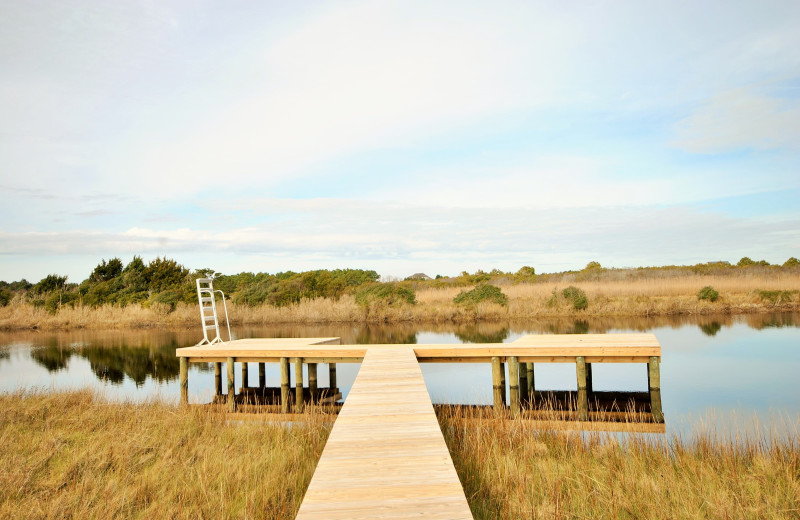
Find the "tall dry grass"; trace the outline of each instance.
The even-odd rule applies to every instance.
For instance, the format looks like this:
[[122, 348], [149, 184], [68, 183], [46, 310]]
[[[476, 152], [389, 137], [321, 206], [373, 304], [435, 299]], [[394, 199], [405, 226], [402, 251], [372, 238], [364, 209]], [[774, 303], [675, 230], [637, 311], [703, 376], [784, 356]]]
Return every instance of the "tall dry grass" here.
[[311, 414], [305, 422], [288, 427], [247, 422], [230, 425], [225, 415], [209, 407], [179, 407], [156, 403], [136, 404], [109, 404], [88, 391], [63, 393], [21, 392], [0, 395], [0, 518], [258, 518], [293, 519], [327, 438], [328, 428]]
[[621, 437], [605, 433], [576, 433], [537, 430], [522, 421], [467, 417], [444, 410], [439, 413], [440, 423], [473, 514], [476, 519], [737, 519], [800, 519], [800, 440], [796, 434], [782, 438], [752, 437], [732, 440], [710, 432], [688, 441], [676, 436], [657, 443], [644, 436]]
[[[266, 304], [254, 307], [229, 303], [231, 322], [238, 325], [267, 325], [281, 323], [325, 324], [336, 323], [461, 323], [554, 317], [650, 316], [761, 313], [800, 310], [800, 275], [789, 273], [765, 273], [751, 276], [702, 276], [698, 275], [586, 281], [571, 283], [587, 293], [589, 304], [585, 310], [575, 310], [567, 300], [552, 296], [567, 287], [567, 283], [531, 283], [501, 286], [508, 299], [508, 306], [486, 303], [468, 306], [454, 304], [452, 299], [464, 288], [452, 287], [431, 288], [422, 286], [416, 292], [417, 305], [375, 305], [365, 309], [357, 305], [352, 295], [345, 295], [337, 300], [322, 298], [304, 300], [297, 304], [281, 307]], [[173, 310], [164, 305], [154, 304], [146, 308], [139, 305], [62, 308], [55, 314], [28, 304], [14, 303], [0, 309], [0, 330], [26, 329], [195, 327], [200, 319], [196, 305], [180, 304]], [[720, 294], [718, 301], [699, 300], [697, 296], [701, 287], [712, 285]], [[790, 296], [777, 304], [761, 297], [760, 291], [789, 291]]]

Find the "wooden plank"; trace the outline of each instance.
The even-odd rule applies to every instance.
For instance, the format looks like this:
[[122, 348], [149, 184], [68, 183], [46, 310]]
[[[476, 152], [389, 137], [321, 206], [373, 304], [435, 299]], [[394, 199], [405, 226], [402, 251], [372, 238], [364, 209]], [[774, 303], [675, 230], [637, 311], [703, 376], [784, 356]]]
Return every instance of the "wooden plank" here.
[[301, 520], [332, 519], [426, 518], [471, 519], [471, 513], [440, 430], [420, 369], [412, 347], [369, 348], [357, 377], [332, 430], [296, 518]]

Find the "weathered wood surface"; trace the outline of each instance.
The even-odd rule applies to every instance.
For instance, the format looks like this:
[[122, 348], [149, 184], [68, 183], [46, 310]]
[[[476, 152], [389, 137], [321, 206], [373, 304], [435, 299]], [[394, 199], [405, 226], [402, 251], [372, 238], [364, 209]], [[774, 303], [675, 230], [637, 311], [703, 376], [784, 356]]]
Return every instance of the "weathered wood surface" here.
[[359, 361], [363, 358], [368, 348], [412, 348], [419, 362], [491, 362], [491, 357], [500, 357], [503, 364], [509, 356], [517, 357], [519, 362], [576, 362], [577, 356], [584, 356], [586, 363], [611, 362], [648, 363], [651, 357], [661, 357], [661, 348], [655, 336], [649, 333], [636, 334], [539, 335], [524, 336], [511, 343], [471, 344], [392, 345], [340, 345], [340, 338], [300, 338], [250, 339], [236, 340], [210, 346], [206, 345], [181, 348], [175, 351], [178, 357], [189, 357], [191, 362], [225, 361], [226, 357], [235, 357], [237, 361], [262, 362], [269, 359], [277, 363], [281, 357], [303, 357], [308, 363], [335, 362], [344, 360]]
[[394, 519], [417, 518], [446, 519], [472, 519], [471, 513], [440, 430], [413, 348], [404, 346], [386, 348], [382, 347], [369, 349], [346, 401], [334, 425], [297, 516], [298, 520], [329, 519]]

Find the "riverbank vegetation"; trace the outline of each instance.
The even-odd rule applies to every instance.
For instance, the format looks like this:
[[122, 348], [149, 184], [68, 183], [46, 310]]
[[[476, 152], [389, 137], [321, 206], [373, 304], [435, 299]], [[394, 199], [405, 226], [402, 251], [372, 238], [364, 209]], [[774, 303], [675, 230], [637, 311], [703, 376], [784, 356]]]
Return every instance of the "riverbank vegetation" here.
[[542, 519], [583, 518], [606, 519], [718, 519], [741, 518], [775, 519], [796, 518], [800, 515], [800, 439], [797, 434], [748, 436], [704, 433], [689, 441], [676, 436], [670, 438], [641, 436], [620, 437], [604, 433], [583, 433], [536, 430], [525, 422], [466, 416], [443, 408], [438, 412], [440, 423], [475, 520], [521, 518]]
[[357, 269], [318, 270], [305, 272], [219, 274], [210, 269], [189, 270], [172, 260], [158, 258], [146, 264], [138, 256], [125, 266], [119, 259], [103, 260], [81, 284], [69, 284], [66, 276], [51, 274], [35, 284], [26, 281], [0, 282], [0, 329], [49, 328], [118, 328], [195, 325], [198, 318], [194, 280], [199, 277], [213, 277], [215, 286], [226, 293], [233, 324], [307, 323], [468, 322], [509, 320], [559, 316], [636, 316], [752, 313], [800, 310], [800, 262], [793, 258], [778, 266], [743, 258], [735, 265], [723, 261], [687, 266], [671, 266], [621, 269], [605, 268], [593, 261], [580, 271], [538, 274], [529, 265], [512, 274], [495, 270], [432, 278], [416, 275], [404, 280], [380, 280], [377, 272]]
[[211, 407], [176, 407], [163, 403], [125, 404], [107, 403], [89, 391], [50, 393], [41, 392], [0, 394], [0, 485], [0, 517], [5, 519], [28, 518], [255, 518], [290, 519], [295, 516], [328, 435], [329, 425], [312, 414], [307, 414], [307, 421], [288, 428], [277, 424], [229, 423], [226, 415]]

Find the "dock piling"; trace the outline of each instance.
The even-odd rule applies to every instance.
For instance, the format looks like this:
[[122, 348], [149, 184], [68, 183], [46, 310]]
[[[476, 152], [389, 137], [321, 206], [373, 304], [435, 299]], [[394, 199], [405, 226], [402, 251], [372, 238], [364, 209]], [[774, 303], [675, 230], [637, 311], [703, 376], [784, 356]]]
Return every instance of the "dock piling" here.
[[188, 358], [184, 357], [180, 357], [180, 365], [179, 369], [180, 373], [180, 402], [185, 405], [188, 404]]
[[332, 392], [337, 388], [337, 369], [335, 363], [329, 363], [328, 368], [329, 366], [329, 387]]
[[281, 357], [280, 360], [281, 393], [281, 413], [288, 413], [290, 409], [290, 375], [289, 358], [285, 357]]
[[653, 356], [649, 358], [648, 367], [648, 381], [651, 403], [651, 411], [655, 422], [662, 423], [664, 422], [660, 392], [660, 366], [659, 357]]
[[315, 402], [317, 395], [317, 388], [318, 384], [317, 377], [317, 363], [307, 363], [308, 371], [308, 382], [310, 398], [310, 402]]
[[214, 370], [215, 392], [215, 396], [222, 396], [222, 366], [221, 368], [222, 363], [218, 362], [214, 362]]
[[529, 401], [533, 402], [535, 398], [535, 382], [534, 363], [529, 362], [526, 363], [527, 379], [527, 392]]
[[525, 404], [528, 400], [528, 395], [527, 372], [526, 363], [519, 363], [519, 389], [521, 406], [524, 408]]
[[242, 389], [248, 388], [249, 374], [249, 370], [248, 363], [246, 362], [241, 362], [242, 385]]
[[258, 363], [259, 369], [259, 388], [263, 388], [262, 389], [266, 387], [266, 363]]
[[233, 357], [227, 357], [227, 380], [228, 408], [229, 412], [236, 412], [235, 391], [235, 366], [234, 368], [235, 362]]
[[512, 356], [508, 357], [509, 375], [509, 397], [511, 412], [513, 417], [517, 417], [520, 412], [520, 374], [518, 357]]
[[496, 357], [492, 357], [492, 372], [493, 388], [494, 408], [495, 412], [499, 412], [504, 408], [505, 402], [503, 396], [502, 383], [503, 385], [502, 367], [502, 363], [500, 362], [500, 358], [495, 356]]
[[592, 364], [590, 363], [586, 363], [586, 376], [587, 382], [586, 389], [587, 387], [587, 392], [593, 392], [592, 371]]
[[295, 399], [295, 409], [297, 413], [301, 413], [304, 407], [303, 384], [303, 358], [299, 357], [293, 358], [295, 366], [295, 388], [296, 392]]
[[576, 369], [578, 392], [577, 402], [578, 410], [578, 419], [582, 421], [588, 421], [588, 403], [587, 380], [587, 374], [585, 358], [584, 356], [576, 356]]

